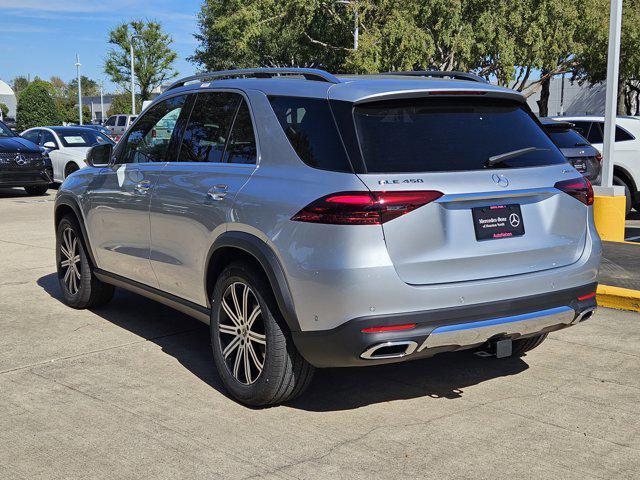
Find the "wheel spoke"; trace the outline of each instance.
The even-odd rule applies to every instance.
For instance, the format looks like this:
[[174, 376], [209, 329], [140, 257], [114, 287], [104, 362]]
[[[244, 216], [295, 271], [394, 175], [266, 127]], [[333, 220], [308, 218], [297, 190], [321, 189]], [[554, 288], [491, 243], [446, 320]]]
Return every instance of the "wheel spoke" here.
[[76, 278], [79, 280], [81, 279], [81, 275], [78, 269], [74, 266], [74, 270]]
[[68, 259], [71, 259], [71, 255], [65, 246], [61, 242], [61, 246], [60, 244], [62, 254]]
[[233, 371], [233, 375], [236, 379], [240, 380], [239, 377], [239, 367], [243, 356], [244, 346], [240, 346], [237, 350], [234, 365]]
[[223, 309], [227, 315], [236, 326], [240, 326], [241, 322], [240, 321], [236, 315], [232, 310], [230, 306], [226, 303], [226, 299], [223, 297], [221, 301], [221, 304]]
[[257, 343], [262, 345], [266, 345], [266, 336], [253, 331], [249, 331], [248, 334], [250, 340]]
[[262, 371], [263, 367], [263, 362], [259, 360], [258, 356], [251, 342], [248, 342], [247, 346], [247, 350], [248, 350], [253, 362], [257, 369], [259, 373]]
[[233, 335], [237, 335], [237, 330], [235, 326], [223, 324], [219, 324], [219, 329], [220, 333], [223, 333]]
[[251, 368], [250, 364], [248, 346], [248, 341], [247, 343], [243, 349], [243, 357], [244, 363], [245, 377], [247, 384], [252, 384]]
[[64, 260], [61, 262], [61, 266], [64, 267], [69, 267], [71, 261], [67, 259], [68, 260]]
[[230, 354], [238, 347], [240, 346], [241, 342], [241, 338], [240, 336], [236, 336], [225, 348], [223, 351], [223, 355], [226, 360]]
[[72, 241], [71, 252], [74, 257], [76, 256], [77, 242], [77, 237], [74, 237]]
[[233, 302], [235, 309], [236, 314], [236, 318], [240, 320], [239, 321], [241, 324], [243, 319], [242, 315], [242, 311], [240, 307], [238, 298], [237, 297], [236, 287], [237, 283], [235, 283], [231, 285], [231, 293]]
[[248, 286], [245, 284], [243, 284], [242, 303], [242, 320], [247, 323], [248, 317], [248, 312], [249, 294], [250, 290]]
[[247, 321], [247, 327], [249, 330], [251, 329], [253, 324], [261, 312], [259, 305], [256, 305], [253, 310]]
[[65, 272], [64, 279], [62, 280], [66, 283], [64, 284], [68, 284], [68, 281], [71, 274], [72, 267], [70, 265]]

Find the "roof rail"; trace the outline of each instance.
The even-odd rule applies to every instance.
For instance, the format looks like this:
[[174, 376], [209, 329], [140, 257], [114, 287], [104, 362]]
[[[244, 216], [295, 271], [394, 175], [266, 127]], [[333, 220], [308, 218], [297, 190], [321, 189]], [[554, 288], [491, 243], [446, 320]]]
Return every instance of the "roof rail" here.
[[489, 83], [487, 80], [475, 74], [466, 72], [454, 71], [439, 71], [426, 70], [422, 71], [402, 71], [384, 72], [385, 75], [414, 76], [441, 78], [449, 78], [461, 80], [473, 81], [483, 83]]
[[174, 89], [185, 85], [190, 82], [212, 80], [223, 78], [251, 77], [260, 78], [270, 78], [280, 76], [299, 75], [308, 80], [322, 81], [332, 83], [340, 83], [339, 79], [333, 75], [323, 70], [308, 68], [250, 68], [248, 69], [241, 69], [217, 71], [198, 74], [184, 78], [172, 84], [166, 91]]

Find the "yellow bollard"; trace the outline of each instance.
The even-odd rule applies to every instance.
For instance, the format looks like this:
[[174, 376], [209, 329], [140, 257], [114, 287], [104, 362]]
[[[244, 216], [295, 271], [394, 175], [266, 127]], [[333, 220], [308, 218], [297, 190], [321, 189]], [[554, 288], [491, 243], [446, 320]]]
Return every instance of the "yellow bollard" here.
[[596, 228], [602, 240], [609, 241], [624, 241], [626, 200], [626, 196], [604, 196], [596, 195], [594, 199], [594, 217]]

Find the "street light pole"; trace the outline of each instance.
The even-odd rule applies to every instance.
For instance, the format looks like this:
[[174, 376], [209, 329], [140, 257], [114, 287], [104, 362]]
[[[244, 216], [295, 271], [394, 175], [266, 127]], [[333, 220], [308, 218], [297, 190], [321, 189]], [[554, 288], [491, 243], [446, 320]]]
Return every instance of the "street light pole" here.
[[622, 5], [622, 0], [610, 0], [610, 7], [609, 38], [607, 71], [606, 90], [605, 119], [602, 171], [602, 180], [601, 185], [604, 187], [611, 187], [613, 179], [613, 165], [618, 92], [620, 47], [621, 37]]
[[[357, 50], [359, 45], [359, 14], [357, 9], [354, 5], [354, 41], [353, 46], [354, 44], [354, 50]], [[350, 5], [355, 2], [352, 0], [335, 0], [335, 2], [341, 4]]]
[[81, 84], [81, 80], [80, 69], [81, 65], [78, 53], [76, 56], [77, 60], [75, 65], [77, 69], [77, 75], [78, 93], [78, 97], [79, 119], [79, 124], [83, 126], [83, 120], [82, 101]]
[[100, 95], [101, 115], [101, 124], [105, 123], [104, 122], [104, 110], [103, 91], [103, 86], [104, 82], [102, 80], [100, 83]]
[[136, 36], [132, 35], [130, 38], [130, 51], [131, 73], [131, 87], [132, 109], [132, 115], [136, 115], [135, 98], [135, 83], [134, 60], [134, 56], [133, 41]]

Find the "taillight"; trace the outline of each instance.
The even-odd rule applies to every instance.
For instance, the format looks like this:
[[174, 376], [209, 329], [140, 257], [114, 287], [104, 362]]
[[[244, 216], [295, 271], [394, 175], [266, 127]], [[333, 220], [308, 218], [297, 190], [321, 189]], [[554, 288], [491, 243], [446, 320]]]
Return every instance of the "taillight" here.
[[592, 186], [588, 179], [584, 177], [572, 179], [557, 182], [554, 187], [575, 198], [586, 205], [592, 205], [594, 200], [594, 194]]
[[321, 198], [309, 204], [291, 218], [295, 221], [329, 224], [354, 225], [373, 225], [385, 223], [431, 202], [441, 197], [443, 193], [436, 191], [399, 191], [397, 192], [344, 192], [331, 194]]
[[595, 159], [599, 162], [601, 163], [602, 161], [602, 157], [601, 153], [598, 152], [595, 156]]

